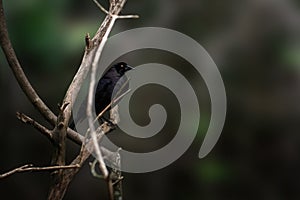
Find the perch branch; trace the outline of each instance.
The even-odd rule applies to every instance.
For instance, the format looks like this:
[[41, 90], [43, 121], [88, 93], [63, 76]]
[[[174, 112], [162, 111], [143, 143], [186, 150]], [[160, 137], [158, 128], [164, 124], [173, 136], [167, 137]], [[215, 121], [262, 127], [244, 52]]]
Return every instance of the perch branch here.
[[94, 85], [96, 84], [96, 73], [98, 64], [101, 54], [110, 32], [111, 31], [116, 19], [115, 17], [111, 17], [111, 22], [107, 28], [107, 30], [103, 37], [101, 42], [97, 50], [92, 64], [91, 75], [91, 79], [89, 87], [88, 97], [87, 106], [87, 114], [89, 127], [92, 140], [94, 144], [96, 156], [97, 160], [98, 160], [100, 169], [105, 179], [108, 177], [108, 172], [103, 159], [98, 142], [95, 127], [93, 121], [92, 109], [93, 99], [95, 93], [95, 89]]
[[[78, 71], [75, 76], [67, 91], [62, 104], [69, 104], [61, 115], [64, 115], [63, 120], [58, 120], [57, 124], [63, 123], [61, 124], [67, 125], [71, 116], [71, 112], [74, 102], [77, 97], [79, 91], [83, 82], [92, 66], [91, 81], [90, 88], [94, 86], [95, 82], [95, 73], [100, 56], [105, 43], [117, 17], [124, 5], [127, 0], [111, 0], [110, 3], [109, 15], [107, 15], [92, 40], [89, 39], [89, 44], [91, 41], [92, 45], [87, 46], [91, 48], [86, 48], [83, 59]], [[53, 179], [55, 184], [51, 187], [48, 199], [54, 200], [58, 200], [62, 198], [64, 194], [69, 183], [78, 170], [75, 169], [71, 170], [65, 170], [57, 177]], [[108, 173], [104, 162], [102, 156], [100, 149], [98, 145], [95, 130], [93, 123], [92, 114], [89, 106], [87, 106], [87, 114], [89, 122], [90, 129], [92, 136], [92, 141], [93, 147], [96, 153], [100, 168], [101, 171], [105, 177], [108, 177]], [[72, 162], [78, 163], [84, 161], [89, 157], [90, 153], [87, 152], [85, 147], [83, 153], [82, 152], [79, 157]], [[94, 89], [93, 87], [89, 92], [88, 105], [91, 105]]]
[[98, 141], [92, 113], [93, 100], [94, 92], [95, 94], [96, 74], [97, 68], [99, 64], [100, 57], [109, 34], [116, 20], [119, 16], [119, 14], [125, 4], [126, 0], [111, 0], [110, 2], [109, 15], [106, 16], [106, 19], [110, 19], [110, 23], [106, 24], [104, 20], [100, 28], [100, 30], [102, 26], [107, 27], [105, 32], [97, 32], [95, 36], [99, 35], [102, 39], [100, 41], [96, 41], [96, 43], [100, 42], [95, 54], [92, 64], [91, 71], [91, 77], [88, 94], [87, 107], [86, 111], [87, 115], [88, 123], [94, 150], [95, 150], [96, 158], [99, 164], [99, 168], [105, 180], [107, 180], [109, 195], [109, 199], [113, 200], [114, 194], [111, 177], [109, 175], [103, 157], [101, 153], [100, 148]]
[[[91, 67], [91, 78], [89, 86], [87, 105], [87, 110], [86, 110], [91, 137], [94, 145], [96, 157], [99, 163], [99, 167], [105, 179], [109, 178], [108, 177], [108, 172], [106, 167], [102, 156], [97, 138], [96, 130], [93, 121], [92, 109], [93, 103], [93, 99], [95, 91], [96, 77], [96, 73], [102, 51], [114, 24], [116, 20], [119, 16], [119, 14], [123, 7], [126, 1], [127, 0], [114, 0], [110, 1], [110, 6], [108, 16], [107, 14], [106, 19], [110, 20], [108, 22], [110, 23], [103, 22], [100, 28], [101, 31], [101, 27], [106, 27], [105, 31], [99, 32], [96, 33], [96, 37], [98, 34], [101, 38], [99, 45], [95, 53]], [[100, 4], [99, 5], [103, 8]]]

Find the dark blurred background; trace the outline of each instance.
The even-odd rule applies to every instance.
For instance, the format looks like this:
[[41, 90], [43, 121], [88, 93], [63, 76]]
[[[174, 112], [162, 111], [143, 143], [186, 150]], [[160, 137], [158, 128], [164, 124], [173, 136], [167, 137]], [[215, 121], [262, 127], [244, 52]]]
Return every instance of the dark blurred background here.
[[[197, 155], [209, 122], [210, 110], [209, 96], [203, 82], [200, 91], [202, 119], [200, 123], [199, 133], [192, 145], [184, 155], [171, 165], [158, 171], [144, 174], [134, 174], [124, 173], [124, 199], [157, 199], [161, 200], [170, 199], [300, 199], [300, 122], [300, 48], [299, 44], [300, 34], [300, 19], [299, 10], [300, 0], [230, 0], [226, 1], [212, 0], [151, 0], [128, 0], [123, 13], [138, 13], [141, 19], [117, 21], [112, 34], [133, 28], [148, 26], [166, 27], [179, 31], [198, 41], [210, 54], [221, 72], [227, 92], [228, 108], [226, 123], [220, 139], [211, 153], [203, 159], [198, 159]], [[57, 113], [57, 105], [61, 100], [80, 63], [84, 48], [84, 36], [88, 31], [92, 36], [105, 17], [92, 1], [74, 0], [30, 0], [24, 1], [10, 0], [4, 2], [10, 36], [17, 54], [33, 86], [51, 109]], [[21, 111], [44, 123], [44, 121], [27, 99], [16, 82], [1, 50], [0, 57], [0, 89], [2, 93], [0, 108], [0, 173], [27, 163], [32, 163], [38, 166], [47, 166], [50, 160], [52, 147], [48, 140], [31, 127], [23, 124], [16, 119], [15, 112]], [[16, 174], [0, 181], [0, 199], [46, 199], [50, 173], [44, 172]], [[75, 178], [65, 196], [66, 200], [97, 199], [105, 199], [107, 195], [104, 182], [91, 177], [87, 164]], [[133, 65], [151, 62], [166, 63], [178, 69], [191, 67], [186, 62], [164, 52], [156, 51], [144, 51], [129, 57]], [[78, 145], [68, 142], [68, 162], [80, 151]], [[155, 148], [162, 146], [161, 141], [168, 142], [170, 138], [158, 137], [151, 144], [158, 144]], [[158, 93], [174, 97], [161, 88], [154, 88]], [[145, 102], [137, 99], [135, 105], [141, 107]], [[188, 74], [193, 84], [194, 77], [192, 69]], [[139, 96], [147, 100], [147, 92]], [[108, 1], [102, 0], [103, 5], [108, 6]], [[174, 117], [170, 119], [178, 123], [178, 118]], [[117, 133], [111, 137], [117, 138]], [[137, 140], [136, 147], [140, 146]]]

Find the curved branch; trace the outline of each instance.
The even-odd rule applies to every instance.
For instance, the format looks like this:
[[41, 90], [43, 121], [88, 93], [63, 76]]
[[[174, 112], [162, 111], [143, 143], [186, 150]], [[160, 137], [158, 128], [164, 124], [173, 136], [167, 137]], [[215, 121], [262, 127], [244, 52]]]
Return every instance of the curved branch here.
[[41, 99], [33, 88], [26, 76], [18, 60], [9, 38], [4, 13], [2, 0], [0, 0], [0, 43], [2, 48], [10, 67], [12, 70], [19, 84], [23, 91], [31, 102], [35, 107], [43, 116], [45, 119], [53, 125], [55, 125], [56, 121], [56, 116]]
[[[67, 91], [60, 108], [60, 112], [57, 117], [40, 98], [28, 80], [18, 60], [9, 38], [3, 8], [2, 0], [0, 0], [0, 43], [7, 60], [20, 86], [30, 101], [49, 123], [54, 126], [54, 131], [48, 132], [44, 127], [28, 118], [22, 120], [29, 123], [42, 132], [48, 137], [54, 140], [53, 144], [54, 144], [58, 151], [53, 156], [54, 163], [61, 166], [50, 170], [55, 170], [52, 174], [52, 182], [49, 193], [48, 199], [55, 200], [60, 200], [62, 199], [69, 184], [79, 170], [83, 163], [87, 160], [91, 153], [91, 149], [95, 150], [98, 155], [98, 160], [101, 163], [100, 167], [105, 177], [108, 177], [108, 173], [104, 163], [103, 158], [107, 156], [103, 149], [96, 145], [97, 141], [91, 141], [87, 144], [83, 143], [83, 137], [78, 133], [68, 128], [67, 128], [70, 117], [71, 117], [72, 107], [84, 80], [88, 74], [89, 70], [93, 67], [91, 75], [92, 83], [95, 82], [95, 71], [101, 52], [116, 19], [127, 18], [135, 18], [135, 15], [123, 16], [118, 16], [126, 1], [127, 0], [110, 0], [110, 5], [108, 13], [99, 3], [100, 9], [107, 14], [103, 22], [91, 41], [88, 36], [86, 37], [87, 44], [81, 64]], [[82, 145], [82, 152], [70, 163], [77, 166], [74, 168], [61, 170], [60, 167], [64, 167], [65, 159], [65, 141], [66, 135], [75, 142]], [[95, 133], [94, 127], [92, 123], [91, 111], [87, 109], [87, 114], [89, 121], [91, 133]], [[26, 165], [11, 171], [12, 174], [18, 172], [31, 170], [33, 169]], [[109, 127], [101, 133], [104, 134], [110, 131], [112, 127]], [[90, 89], [89, 100], [91, 102], [93, 91]], [[38, 168], [38, 170], [45, 170], [48, 168]]]
[[[5, 17], [4, 13], [2, 0], [0, 0], [0, 43], [9, 65], [13, 72], [20, 86], [30, 101], [42, 115], [50, 124], [54, 126], [57, 122], [57, 118], [56, 116], [41, 99], [33, 88], [26, 76], [18, 60], [9, 38]], [[68, 138], [76, 143], [81, 145], [81, 142], [83, 138], [80, 134], [69, 128], [67, 130]]]

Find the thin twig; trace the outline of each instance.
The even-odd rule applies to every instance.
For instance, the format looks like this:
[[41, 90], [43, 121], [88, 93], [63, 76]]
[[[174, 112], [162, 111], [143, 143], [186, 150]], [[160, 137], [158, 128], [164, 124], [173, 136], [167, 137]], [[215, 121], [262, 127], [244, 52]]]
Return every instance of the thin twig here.
[[119, 19], [135, 19], [139, 18], [139, 15], [120, 15], [116, 17]]
[[[97, 6], [98, 7], [99, 7], [101, 11], [108, 15], [111, 15], [112, 17], [113, 14], [106, 10], [97, 0], [93, 0], [94, 2]], [[126, 19], [135, 18], [139, 18], [139, 15], [116, 15], [116, 18], [121, 19]]]
[[19, 120], [26, 124], [30, 124], [31, 125], [41, 133], [46, 136], [49, 140], [53, 141], [53, 135], [51, 131], [28, 116], [22, 113], [18, 112], [17, 111], [16, 115]]
[[99, 7], [101, 11], [108, 15], [109, 15], [109, 13], [97, 0], [93, 0], [94, 2], [97, 6], [98, 7]]
[[[131, 91], [131, 89], [128, 89], [128, 90], [124, 92], [124, 93], [117, 97], [112, 100], [111, 101], [97, 116], [94, 120], [93, 123], [96, 123], [101, 116], [114, 104], [117, 102]], [[122, 85], [122, 86], [119, 90], [116, 95], [118, 95], [123, 88], [124, 88], [127, 83], [128, 83], [129, 79]], [[90, 129], [88, 128], [85, 134], [85, 138], [87, 138], [87, 136], [90, 132]]]
[[28, 172], [28, 171], [32, 172], [37, 171], [50, 171], [60, 169], [67, 169], [78, 168], [81, 166], [77, 164], [76, 165], [58, 166], [39, 167], [34, 167], [33, 164], [27, 164], [20, 167], [14, 169], [10, 171], [0, 175], [0, 179], [5, 178], [16, 173], [24, 172]]
[[117, 102], [131, 91], [131, 89], [128, 90], [121, 95], [110, 102], [98, 115], [94, 121], [94, 123], [97, 122], [98, 119], [113, 105], [111, 104], [115, 104]]
[[92, 175], [97, 178], [102, 178], [100, 179], [104, 178], [103, 175], [98, 174], [96, 170], [96, 165], [98, 161], [96, 160], [98, 159], [94, 159], [94, 161], [89, 163]]

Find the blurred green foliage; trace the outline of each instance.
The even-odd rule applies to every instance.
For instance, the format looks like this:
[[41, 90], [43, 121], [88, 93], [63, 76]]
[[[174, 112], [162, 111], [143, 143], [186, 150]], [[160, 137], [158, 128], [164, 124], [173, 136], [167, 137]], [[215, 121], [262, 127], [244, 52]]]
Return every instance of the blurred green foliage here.
[[212, 183], [221, 182], [225, 180], [230, 180], [231, 176], [233, 175], [231, 171], [227, 165], [223, 162], [223, 164], [220, 160], [216, 159], [209, 159], [204, 162], [198, 164], [197, 167], [195, 165], [195, 171], [196, 169], [195, 175], [196, 173], [199, 177], [199, 180], [203, 181], [205, 183]]
[[[21, 56], [21, 60], [25, 62], [25, 67], [28, 63], [31, 69], [43, 71], [43, 69], [52, 73], [61, 71], [62, 68], [66, 68], [72, 58], [82, 53], [84, 46], [84, 38], [86, 33], [90, 31], [93, 33], [97, 28], [97, 23], [96, 18], [92, 23], [70, 15], [69, 12], [68, 7], [72, 1], [46, 1], [32, 0], [28, 2], [9, 1], [5, 2], [5, 7], [7, 7], [7, 21], [10, 34], [13, 44], [15, 44], [17, 53]], [[80, 63], [71, 63], [75, 66], [74, 67]]]

